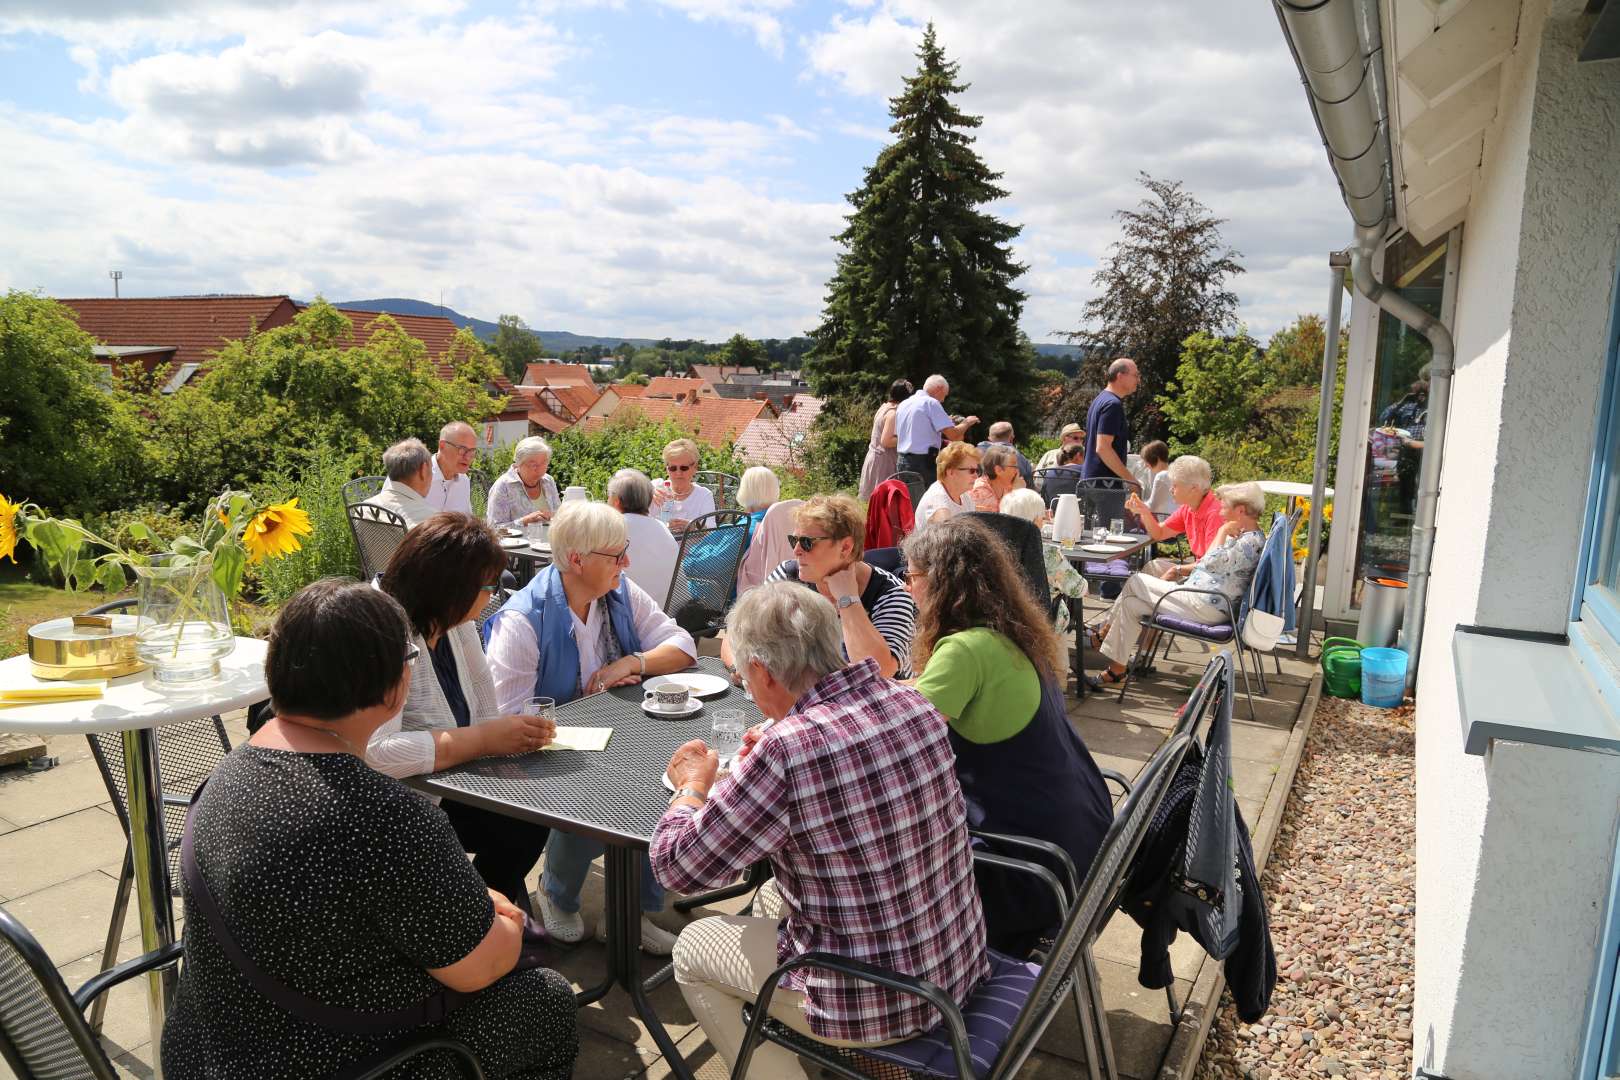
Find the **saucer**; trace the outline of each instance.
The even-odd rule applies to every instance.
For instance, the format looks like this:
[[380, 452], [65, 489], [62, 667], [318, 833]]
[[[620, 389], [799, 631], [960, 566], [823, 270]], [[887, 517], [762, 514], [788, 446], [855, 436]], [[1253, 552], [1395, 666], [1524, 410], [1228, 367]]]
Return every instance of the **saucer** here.
[[642, 705], [643, 711], [652, 716], [668, 719], [681, 719], [689, 717], [701, 711], [702, 707], [702, 702], [694, 698], [690, 701], [688, 707], [671, 710], [660, 707], [655, 700], [644, 699]]

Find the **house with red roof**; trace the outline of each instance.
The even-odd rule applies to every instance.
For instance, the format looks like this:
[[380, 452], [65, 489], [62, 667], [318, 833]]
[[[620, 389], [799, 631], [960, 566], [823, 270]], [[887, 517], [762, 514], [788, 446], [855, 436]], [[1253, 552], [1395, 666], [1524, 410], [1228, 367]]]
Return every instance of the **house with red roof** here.
[[[673, 418], [695, 432], [695, 437], [716, 449], [723, 449], [729, 444], [737, 442], [752, 423], [767, 415], [775, 416], [769, 402], [762, 400], [734, 401], [713, 396], [694, 399], [646, 396], [641, 398], [624, 401], [613, 414], [614, 420], [637, 415], [655, 423]], [[584, 420], [587, 430], [598, 430], [608, 422], [608, 418], [601, 416], [589, 416]]]

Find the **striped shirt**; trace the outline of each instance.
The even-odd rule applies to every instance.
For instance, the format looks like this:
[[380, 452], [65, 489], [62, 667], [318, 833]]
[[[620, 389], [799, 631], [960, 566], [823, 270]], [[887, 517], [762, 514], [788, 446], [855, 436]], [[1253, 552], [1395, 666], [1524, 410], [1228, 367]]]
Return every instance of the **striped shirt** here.
[[[915, 629], [917, 611], [915, 602], [900, 579], [884, 569], [873, 566], [868, 583], [859, 598], [863, 609], [888, 646], [898, 666], [894, 678], [909, 677], [910, 649]], [[766, 577], [766, 581], [800, 581], [797, 559], [787, 559]], [[816, 589], [815, 585], [803, 581], [807, 588]]]
[[[785, 917], [777, 933], [777, 961], [820, 950], [930, 980], [961, 1004], [989, 972], [982, 908], [974, 880], [963, 800], [946, 720], [916, 690], [882, 678], [874, 661], [867, 660], [825, 676], [719, 781], [704, 806], [672, 805], [654, 831], [649, 851], [655, 874], [663, 886], [688, 893], [733, 881], [740, 871], [762, 858], [769, 859], [784, 902]], [[860, 1042], [898, 1039], [929, 1030], [942, 1020], [932, 1007], [917, 998], [815, 969], [796, 969], [782, 983], [805, 994], [807, 1024], [820, 1037]]]

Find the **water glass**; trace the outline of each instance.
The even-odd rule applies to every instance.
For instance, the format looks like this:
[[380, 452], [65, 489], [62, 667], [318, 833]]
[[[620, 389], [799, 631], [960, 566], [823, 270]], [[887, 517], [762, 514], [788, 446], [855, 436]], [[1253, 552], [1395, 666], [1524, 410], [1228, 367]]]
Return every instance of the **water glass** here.
[[711, 731], [708, 744], [719, 756], [722, 769], [727, 767], [740, 748], [746, 725], [745, 715], [741, 710], [727, 709], [714, 712], [711, 723]]
[[540, 544], [546, 542], [548, 535], [548, 524], [542, 521], [533, 521], [526, 526], [526, 535], [531, 544]]
[[549, 697], [532, 697], [527, 699], [522, 708], [523, 715], [538, 717], [555, 722], [555, 700]]
[[1120, 518], [1111, 519], [1109, 529], [1111, 534], [1116, 535], [1122, 535], [1125, 531], [1125, 520]]

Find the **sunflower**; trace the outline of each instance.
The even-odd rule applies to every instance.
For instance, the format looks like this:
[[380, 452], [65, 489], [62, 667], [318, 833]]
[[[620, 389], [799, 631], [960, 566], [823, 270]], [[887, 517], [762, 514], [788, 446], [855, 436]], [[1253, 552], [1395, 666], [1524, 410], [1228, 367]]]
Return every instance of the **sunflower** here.
[[18, 519], [21, 504], [11, 502], [0, 494], [0, 558], [8, 558], [15, 563], [14, 553], [18, 540]]
[[298, 537], [312, 534], [313, 529], [307, 512], [297, 507], [297, 501], [295, 497], [284, 503], [271, 505], [255, 515], [247, 524], [242, 541], [249, 554], [249, 560], [256, 563], [267, 555], [278, 557], [300, 550]]

